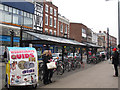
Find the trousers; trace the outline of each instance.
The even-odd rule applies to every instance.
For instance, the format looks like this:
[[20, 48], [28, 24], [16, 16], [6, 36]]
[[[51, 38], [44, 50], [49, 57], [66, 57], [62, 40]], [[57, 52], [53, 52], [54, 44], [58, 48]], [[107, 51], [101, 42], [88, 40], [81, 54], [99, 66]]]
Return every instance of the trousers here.
[[118, 65], [114, 64], [115, 74], [117, 77], [118, 75]]

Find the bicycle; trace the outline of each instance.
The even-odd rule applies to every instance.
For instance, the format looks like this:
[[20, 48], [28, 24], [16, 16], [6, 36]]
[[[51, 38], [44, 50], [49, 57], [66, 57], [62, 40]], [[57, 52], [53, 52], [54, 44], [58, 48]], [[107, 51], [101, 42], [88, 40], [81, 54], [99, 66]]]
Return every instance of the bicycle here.
[[43, 62], [40, 62], [39, 65], [39, 80], [43, 81], [44, 71], [44, 67]]
[[64, 72], [64, 66], [62, 60], [54, 60], [56, 63], [57, 68], [55, 70], [54, 68], [54, 73], [57, 72], [57, 75], [62, 75]]
[[64, 62], [64, 70], [69, 71], [67, 72], [71, 71], [71, 63], [69, 59], [66, 59]]
[[80, 60], [76, 60], [75, 65], [76, 63], [76, 68], [81, 68], [81, 64]]

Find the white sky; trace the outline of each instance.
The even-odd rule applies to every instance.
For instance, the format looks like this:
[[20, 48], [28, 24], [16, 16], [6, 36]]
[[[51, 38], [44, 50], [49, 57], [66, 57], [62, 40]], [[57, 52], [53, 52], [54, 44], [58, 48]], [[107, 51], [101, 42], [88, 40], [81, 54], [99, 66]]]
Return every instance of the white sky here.
[[107, 26], [109, 29], [109, 31], [110, 35], [115, 36], [117, 39], [118, 37], [118, 0], [104, 1], [106, 0], [49, 0], [53, 2], [53, 4], [57, 6], [58, 8], [58, 12], [63, 16], [64, 16], [72, 22], [82, 23], [87, 26], [87, 27], [92, 29], [94, 32], [98, 33], [100, 29], [102, 31], [107, 31]]

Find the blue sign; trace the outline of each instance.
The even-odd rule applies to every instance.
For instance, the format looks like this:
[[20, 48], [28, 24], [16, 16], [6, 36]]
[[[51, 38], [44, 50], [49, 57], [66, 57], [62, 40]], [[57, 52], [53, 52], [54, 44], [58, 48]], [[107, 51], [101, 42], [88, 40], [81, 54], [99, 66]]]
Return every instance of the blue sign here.
[[[4, 36], [0, 35], [0, 41], [9, 41], [10, 42], [11, 41], [11, 37], [10, 36], [6, 36], [2, 35]], [[19, 42], [20, 38], [18, 37], [13, 37], [13, 42]]]

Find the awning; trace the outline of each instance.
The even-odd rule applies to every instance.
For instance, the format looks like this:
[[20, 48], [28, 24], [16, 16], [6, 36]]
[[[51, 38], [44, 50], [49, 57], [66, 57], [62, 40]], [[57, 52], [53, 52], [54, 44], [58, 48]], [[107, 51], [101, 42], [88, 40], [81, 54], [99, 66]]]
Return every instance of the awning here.
[[24, 32], [35, 37], [39, 39], [40, 40], [27, 40], [29, 39], [25, 40], [22, 40], [22, 42], [27, 43], [27, 42], [32, 43], [41, 43], [48, 44], [52, 44], [57, 45], [55, 44], [60, 45], [58, 44], [63, 45], [67, 45], [80, 46], [86, 46], [86, 44], [81, 43], [71, 39], [68, 39], [60, 37], [52, 36], [38, 33], [31, 32], [25, 31]]
[[89, 47], [101, 48], [103, 47], [101, 46], [89, 43], [87, 43], [85, 44]]

